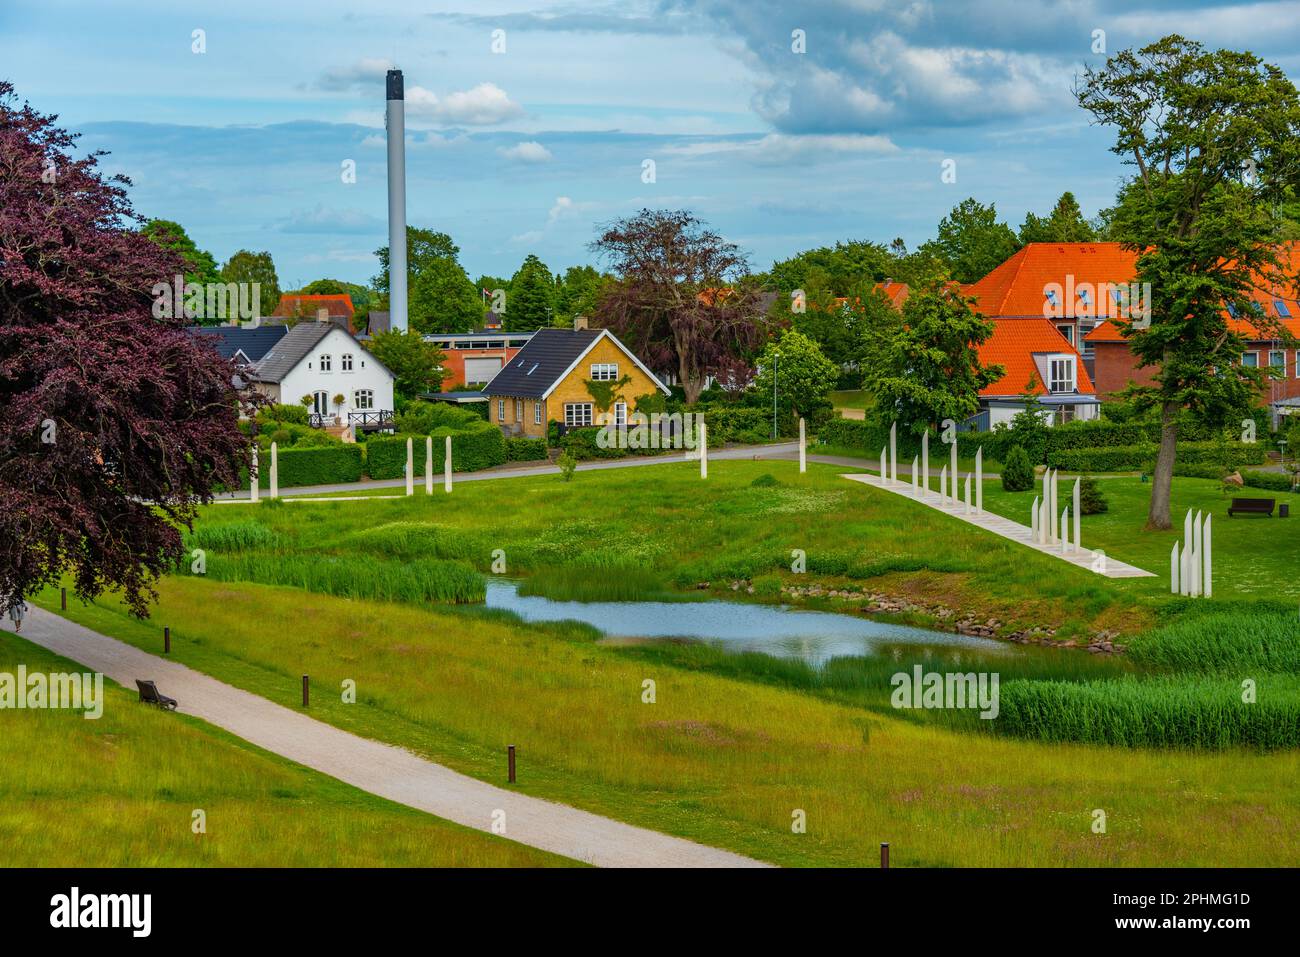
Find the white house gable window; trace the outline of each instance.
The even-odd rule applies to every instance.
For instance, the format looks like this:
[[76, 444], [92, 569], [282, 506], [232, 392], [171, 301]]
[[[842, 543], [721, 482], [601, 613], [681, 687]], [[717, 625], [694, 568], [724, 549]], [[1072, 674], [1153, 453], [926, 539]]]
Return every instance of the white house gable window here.
[[1075, 365], [1074, 358], [1066, 356], [1053, 358], [1049, 361], [1049, 381], [1048, 385], [1050, 393], [1069, 393], [1075, 391]]
[[592, 413], [593, 407], [591, 403], [565, 403], [565, 427], [575, 427], [590, 426], [593, 420]]
[[615, 381], [618, 377], [618, 367], [617, 363], [596, 363], [591, 366], [591, 379], [594, 381]]
[[332, 359], [331, 354], [321, 354], [319, 357], [319, 371], [324, 372], [330, 372]]
[[349, 372], [353, 371], [353, 354], [343, 354], [341, 357], [341, 371], [345, 372]]
[[366, 389], [362, 389], [354, 391], [353, 400], [353, 405], [358, 410], [370, 410], [374, 408], [374, 395], [372, 390]]

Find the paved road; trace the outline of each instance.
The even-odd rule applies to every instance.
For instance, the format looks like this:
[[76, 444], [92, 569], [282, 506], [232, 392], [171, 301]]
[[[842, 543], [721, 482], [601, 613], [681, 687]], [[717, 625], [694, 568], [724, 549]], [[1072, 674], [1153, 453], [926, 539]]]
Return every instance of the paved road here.
[[[373, 480], [351, 483], [284, 488], [280, 490], [280, 497], [284, 498], [364, 491], [378, 489], [404, 489], [406, 479], [402, 477], [397, 479]], [[544, 475], [559, 475], [560, 469], [552, 464], [528, 465], [519, 463], [476, 472], [454, 473], [453, 479], [455, 483]], [[797, 458], [798, 446], [797, 442], [755, 446], [740, 446], [709, 452], [709, 461], [782, 457]], [[684, 461], [683, 454], [670, 453], [665, 455], [587, 462], [577, 466], [577, 471], [592, 471], [680, 463]], [[217, 502], [249, 501], [248, 489], [218, 497]], [[434, 479], [435, 492], [441, 492], [443, 477], [439, 472]], [[414, 483], [418, 493], [424, 489], [424, 477], [417, 476]], [[262, 489], [261, 498], [267, 497], [267, 491]]]
[[493, 815], [503, 812], [508, 839], [602, 867], [749, 867], [766, 865], [742, 856], [601, 817], [591, 813], [490, 785], [401, 749], [352, 734], [219, 681], [187, 667], [90, 630], [43, 609], [31, 607], [21, 637], [90, 668], [133, 690], [135, 679], [154, 679], [163, 693], [179, 700], [179, 710], [212, 723], [258, 746], [371, 793], [475, 829], [492, 832]]

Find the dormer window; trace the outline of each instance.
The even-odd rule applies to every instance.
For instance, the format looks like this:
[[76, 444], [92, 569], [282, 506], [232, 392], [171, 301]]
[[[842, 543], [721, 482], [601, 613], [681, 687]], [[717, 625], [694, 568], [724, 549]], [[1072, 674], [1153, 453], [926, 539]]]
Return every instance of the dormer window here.
[[1049, 371], [1048, 388], [1052, 394], [1071, 393], [1075, 391], [1075, 360], [1073, 356], [1060, 356], [1049, 359]]

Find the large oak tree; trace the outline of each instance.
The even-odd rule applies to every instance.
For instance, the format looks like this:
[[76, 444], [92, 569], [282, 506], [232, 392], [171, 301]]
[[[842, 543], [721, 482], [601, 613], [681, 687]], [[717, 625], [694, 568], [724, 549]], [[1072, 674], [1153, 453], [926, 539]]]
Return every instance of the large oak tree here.
[[183, 555], [180, 527], [190, 524], [197, 504], [211, 500], [216, 484], [235, 485], [249, 457], [249, 443], [238, 427], [239, 401], [228, 363], [183, 330], [184, 319], [154, 319], [152, 287], [188, 269], [180, 254], [157, 245], [141, 231], [125, 194], [128, 179], [101, 175], [95, 155], [74, 157], [74, 138], [28, 106], [16, 107], [11, 84], [0, 82], [0, 612], [12, 607], [35, 590], [71, 573], [77, 594], [86, 599], [119, 587], [133, 612], [145, 615], [153, 581]]
[[1244, 413], [1257, 398], [1262, 372], [1242, 365], [1245, 341], [1227, 315], [1227, 307], [1254, 322], [1260, 338], [1290, 338], [1275, 316], [1255, 309], [1250, 295], [1254, 289], [1295, 289], [1296, 277], [1285, 275], [1279, 245], [1286, 225], [1276, 211], [1300, 180], [1300, 97], [1285, 73], [1250, 53], [1207, 49], [1175, 34], [1142, 48], [1117, 54], [1102, 69], [1086, 71], [1075, 94], [1098, 123], [1115, 129], [1114, 151], [1135, 169], [1111, 215], [1111, 235], [1138, 253], [1137, 280], [1150, 284], [1150, 317], [1132, 314], [1117, 323], [1141, 363], [1154, 369], [1154, 386], [1134, 391], [1137, 398], [1159, 410], [1162, 426], [1147, 523], [1150, 528], [1169, 529], [1171, 485], [1177, 447], [1179, 414], [1186, 408], [1202, 419], [1221, 424]]

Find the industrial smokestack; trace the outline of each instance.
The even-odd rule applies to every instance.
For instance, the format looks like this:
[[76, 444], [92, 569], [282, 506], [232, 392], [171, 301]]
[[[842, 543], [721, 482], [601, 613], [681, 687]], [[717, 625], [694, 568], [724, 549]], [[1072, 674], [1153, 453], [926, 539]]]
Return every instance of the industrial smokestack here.
[[408, 326], [406, 211], [404, 144], [404, 90], [403, 75], [400, 70], [388, 70], [386, 79], [387, 93], [386, 116], [388, 177], [389, 270], [389, 298], [390, 328], [405, 332]]

